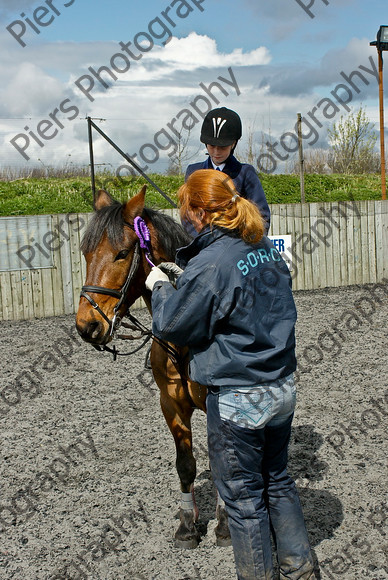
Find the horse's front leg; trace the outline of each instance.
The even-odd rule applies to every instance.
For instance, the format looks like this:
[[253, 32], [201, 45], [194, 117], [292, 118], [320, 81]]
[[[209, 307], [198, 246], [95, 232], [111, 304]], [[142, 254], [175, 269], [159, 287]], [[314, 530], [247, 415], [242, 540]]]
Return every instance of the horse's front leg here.
[[[181, 406], [161, 392], [161, 406], [167, 423], [173, 435], [176, 447], [176, 466], [181, 485], [180, 525], [175, 535], [175, 546], [182, 548], [196, 548], [199, 542], [200, 535], [195, 526], [199, 514], [194, 495], [194, 482], [196, 475], [196, 461], [192, 452], [191, 417], [194, 409], [186, 403]], [[217, 490], [217, 505], [216, 512], [217, 524], [215, 531], [217, 545], [222, 547], [231, 546], [231, 540], [228, 522], [228, 517], [224, 503]]]
[[193, 455], [192, 448], [191, 418], [193, 410], [187, 403], [179, 404], [164, 392], [161, 392], [161, 407], [167, 423], [174, 438], [176, 449], [176, 467], [180, 481], [181, 489], [180, 524], [178, 529], [175, 534], [175, 545], [178, 547], [191, 549], [197, 547], [200, 539], [200, 535], [195, 525], [198, 518], [198, 509], [195, 501], [194, 490], [194, 482], [196, 475], [196, 461]]
[[200, 537], [195, 525], [198, 518], [198, 509], [195, 502], [194, 493], [194, 482], [196, 475], [196, 463], [192, 450], [191, 418], [193, 413], [192, 400], [182, 383], [182, 379], [174, 364], [169, 359], [166, 353], [158, 343], [154, 342], [151, 349], [151, 362], [154, 378], [160, 390], [160, 400], [161, 408], [167, 424], [173, 436], [176, 449], [176, 467], [180, 481], [181, 491], [180, 524], [175, 536], [176, 547], [191, 548], [197, 547]]

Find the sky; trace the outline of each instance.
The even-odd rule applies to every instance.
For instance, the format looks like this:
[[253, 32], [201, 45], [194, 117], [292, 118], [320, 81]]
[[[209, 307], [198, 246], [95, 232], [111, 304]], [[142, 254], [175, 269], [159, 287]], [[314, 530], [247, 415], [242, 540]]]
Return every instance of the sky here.
[[[377, 49], [369, 46], [381, 25], [388, 24], [386, 0], [242, 0], [150, 0], [143, 2], [115, 0], [0, 0], [0, 76], [0, 151], [2, 168], [65, 167], [71, 165], [87, 166], [89, 159], [87, 115], [146, 171], [164, 173], [182, 146], [184, 164], [205, 159], [205, 149], [199, 140], [201, 121], [210, 108], [225, 106], [238, 112], [243, 122], [243, 137], [238, 147], [239, 157], [246, 158], [249, 142], [260, 171], [286, 171], [295, 157], [297, 113], [302, 114], [303, 149], [328, 146], [327, 128], [363, 105], [369, 118], [379, 130]], [[115, 170], [126, 162], [100, 137], [94, 134], [95, 164]]]

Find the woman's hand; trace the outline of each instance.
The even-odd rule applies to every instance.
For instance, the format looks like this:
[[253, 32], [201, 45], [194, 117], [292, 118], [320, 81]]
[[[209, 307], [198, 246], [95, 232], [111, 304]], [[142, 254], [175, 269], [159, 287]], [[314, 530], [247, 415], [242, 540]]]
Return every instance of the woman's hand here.
[[183, 272], [183, 270], [173, 262], [164, 262], [158, 265], [161, 270], [167, 274], [171, 283], [175, 284], [178, 278]]
[[152, 291], [156, 282], [160, 281], [164, 281], [168, 282], [170, 281], [168, 276], [159, 268], [155, 266], [156, 267], [153, 267], [145, 282], [146, 288]]

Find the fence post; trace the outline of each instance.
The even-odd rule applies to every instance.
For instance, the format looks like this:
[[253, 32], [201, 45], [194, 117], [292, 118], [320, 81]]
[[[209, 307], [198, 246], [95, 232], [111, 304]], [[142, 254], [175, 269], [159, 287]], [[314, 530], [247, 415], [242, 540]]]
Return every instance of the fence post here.
[[91, 118], [87, 116], [88, 130], [89, 151], [90, 161], [90, 169], [93, 198], [93, 207], [95, 207], [95, 195], [96, 191], [95, 182], [94, 157], [93, 146], [92, 133], [92, 129]]
[[299, 155], [300, 178], [301, 201], [301, 203], [305, 203], [304, 177], [304, 158], [303, 154], [302, 133], [302, 128], [301, 124], [302, 118], [300, 113], [298, 113], [297, 116], [298, 135]]

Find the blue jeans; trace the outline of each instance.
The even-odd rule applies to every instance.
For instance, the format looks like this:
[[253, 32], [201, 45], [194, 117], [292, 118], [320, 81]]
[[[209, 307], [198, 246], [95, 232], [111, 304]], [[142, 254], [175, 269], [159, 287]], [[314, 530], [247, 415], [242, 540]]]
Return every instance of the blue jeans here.
[[[295, 390], [292, 379], [287, 381], [277, 381], [266, 387], [257, 387], [258, 395], [253, 388], [247, 394], [229, 388], [225, 391], [221, 388], [219, 393], [209, 392], [207, 399], [207, 422], [209, 455], [212, 472], [216, 486], [226, 505], [237, 573], [239, 580], [272, 580], [274, 572], [272, 559], [271, 530], [275, 544], [281, 579], [304, 580], [315, 578], [313, 561], [299, 498], [294, 481], [287, 473], [287, 452], [295, 403]], [[260, 415], [266, 418], [260, 422]]]

